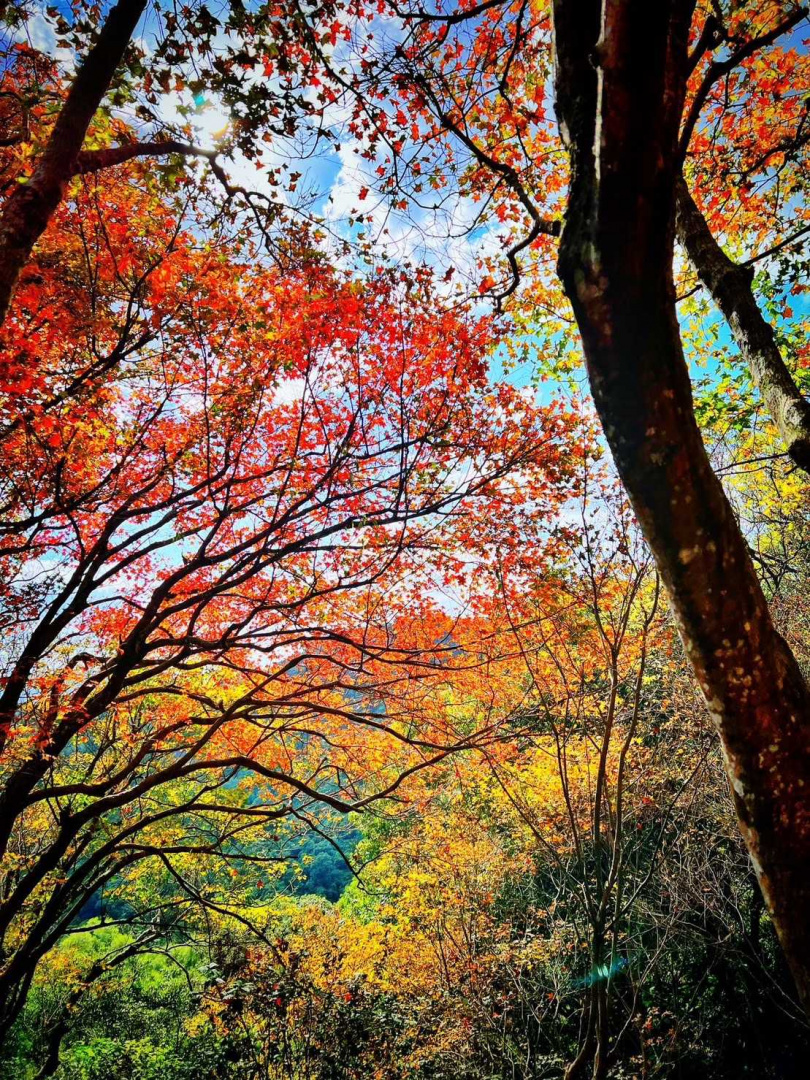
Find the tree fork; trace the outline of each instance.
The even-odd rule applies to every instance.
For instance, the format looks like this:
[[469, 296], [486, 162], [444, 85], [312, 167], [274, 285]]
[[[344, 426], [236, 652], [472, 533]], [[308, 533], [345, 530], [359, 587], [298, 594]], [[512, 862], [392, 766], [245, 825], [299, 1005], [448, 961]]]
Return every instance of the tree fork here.
[[591, 0], [587, 3], [555, 0], [556, 108], [573, 167], [568, 211], [561, 243], [559, 273], [573, 306], [582, 338], [592, 392], [617, 467], [668, 590], [684, 644], [720, 736], [740, 826], [805, 1009], [810, 1010], [810, 736], [810, 692], [792, 653], [776, 630], [732, 509], [710, 464], [697, 424], [676, 315], [673, 272], [675, 182], [679, 172], [677, 145], [683, 102], [692, 0]]
[[77, 173], [77, 162], [89, 125], [107, 91], [146, 6], [146, 0], [120, 0], [108, 16], [96, 43], [88, 53], [75, 78], [46, 145], [27, 183], [19, 184], [7, 201], [0, 216], [0, 326], [4, 322], [19, 275], [29, 258], [35, 244], [44, 231], [63, 196], [66, 184]]

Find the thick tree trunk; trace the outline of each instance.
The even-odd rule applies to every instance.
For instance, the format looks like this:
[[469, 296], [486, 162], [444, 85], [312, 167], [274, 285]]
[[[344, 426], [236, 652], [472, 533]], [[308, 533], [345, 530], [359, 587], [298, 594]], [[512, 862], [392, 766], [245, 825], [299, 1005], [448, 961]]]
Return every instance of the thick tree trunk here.
[[679, 336], [672, 271], [677, 143], [683, 100], [688, 33], [694, 0], [554, 0], [558, 116], [571, 156], [572, 179], [559, 268], [581, 331], [592, 391], [614, 459], [667, 587], [687, 651], [720, 734], [741, 828], [805, 1008], [810, 1008], [810, 692], [793, 655], [776, 630], [730, 506], [708, 460], [694, 416], [690, 382]]
[[752, 274], [749, 268], [736, 263], [727, 256], [712, 234], [682, 177], [675, 181], [676, 205], [676, 234], [698, 275], [727, 321], [733, 337], [750, 369], [752, 377], [791, 457], [804, 470], [810, 472], [810, 404], [800, 392], [780, 353], [772, 328], [762, 314], [751, 288]]
[[77, 160], [90, 123], [106, 93], [146, 5], [146, 0], [120, 0], [108, 16], [97, 41], [79, 69], [46, 146], [27, 183], [18, 185], [7, 200], [0, 217], [0, 326], [4, 322], [18, 277], [29, 258], [34, 245], [44, 231], [63, 196], [66, 184], [77, 171]]

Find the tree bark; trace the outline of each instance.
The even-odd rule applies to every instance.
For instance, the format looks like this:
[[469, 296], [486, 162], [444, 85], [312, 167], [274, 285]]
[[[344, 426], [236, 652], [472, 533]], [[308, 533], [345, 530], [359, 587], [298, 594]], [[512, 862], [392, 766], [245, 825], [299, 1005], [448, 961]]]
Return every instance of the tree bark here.
[[775, 628], [732, 509], [710, 465], [695, 418], [690, 383], [677, 324], [672, 264], [674, 241], [674, 189], [679, 170], [677, 143], [683, 105], [688, 33], [695, 0], [555, 0], [556, 106], [573, 167], [568, 209], [561, 242], [559, 273], [573, 305], [584, 346], [591, 388], [616, 465], [666, 584], [684, 643], [720, 736], [740, 825], [805, 1008], [810, 1009], [810, 693], [794, 656]]
[[96, 42], [78, 71], [43, 152], [28, 182], [17, 186], [7, 201], [0, 216], [0, 326], [5, 321], [14, 288], [35, 244], [44, 231], [63, 196], [66, 184], [77, 171], [77, 160], [90, 123], [111, 83], [146, 5], [146, 0], [120, 0], [108, 16]]
[[676, 208], [676, 234], [698, 275], [727, 321], [733, 337], [750, 369], [752, 377], [791, 457], [804, 471], [810, 472], [810, 404], [800, 392], [778, 348], [772, 327], [764, 317], [753, 294], [751, 270], [729, 258], [716, 240], [681, 176], [675, 182]]

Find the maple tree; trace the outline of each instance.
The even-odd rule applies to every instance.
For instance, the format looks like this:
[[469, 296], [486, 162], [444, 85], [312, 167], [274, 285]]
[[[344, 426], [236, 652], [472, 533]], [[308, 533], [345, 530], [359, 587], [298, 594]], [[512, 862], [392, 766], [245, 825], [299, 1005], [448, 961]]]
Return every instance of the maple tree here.
[[[428, 276], [380, 272], [361, 282], [307, 256], [282, 274], [255, 261], [251, 236], [225, 222], [202, 238], [206, 192], [182, 186], [169, 196], [137, 161], [81, 182], [59, 208], [18, 288], [4, 331], [2, 598], [7, 655], [2, 688], [3, 996], [5, 1025], [17, 1015], [38, 962], [100, 888], [135, 894], [142, 862], [161, 862], [184, 898], [219, 907], [229, 878], [211, 877], [212, 897], [188, 875], [208, 858], [238, 867], [276, 860], [267, 850], [267, 824], [322, 804], [344, 813], [394, 793], [406, 777], [461, 748], [497, 737], [504, 718], [496, 706], [464, 725], [434, 707], [439, 688], [497, 655], [497, 641], [477, 641], [473, 563], [517, 527], [540, 564], [554, 546], [546, 522], [572, 487], [576, 420], [556, 405], [539, 410], [512, 387], [487, 387], [485, 358], [498, 336], [491, 320], [437, 307]], [[451, 615], [430, 597], [440, 582], [459, 595], [460, 611]], [[160, 895], [147, 908], [159, 914], [175, 905]]]

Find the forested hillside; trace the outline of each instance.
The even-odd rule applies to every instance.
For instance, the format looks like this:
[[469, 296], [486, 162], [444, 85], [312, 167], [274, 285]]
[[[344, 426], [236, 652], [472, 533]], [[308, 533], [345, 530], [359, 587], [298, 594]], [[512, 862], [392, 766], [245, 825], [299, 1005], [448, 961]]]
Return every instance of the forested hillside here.
[[810, 11], [793, 0], [198, 0], [10, 1], [0, 6], [0, 1072], [2, 1080], [639, 1080], [804, 1080], [810, 1058], [810, 329], [808, 322]]

